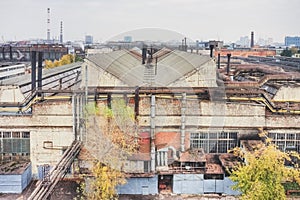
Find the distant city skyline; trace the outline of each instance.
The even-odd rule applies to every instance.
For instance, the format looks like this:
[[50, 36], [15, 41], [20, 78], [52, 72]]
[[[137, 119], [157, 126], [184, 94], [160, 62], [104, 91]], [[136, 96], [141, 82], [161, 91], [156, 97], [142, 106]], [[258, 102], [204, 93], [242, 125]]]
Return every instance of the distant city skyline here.
[[[1, 1], [0, 6], [0, 15], [2, 20], [0, 22], [0, 42], [13, 40], [42, 39], [47, 39], [47, 8], [51, 9], [50, 20], [51, 38], [59, 39], [61, 21], [63, 21], [63, 27], [64, 41], [84, 40], [85, 35], [93, 35], [94, 41], [102, 42], [114, 37], [122, 33], [129, 31], [147, 28], [153, 28], [176, 32], [175, 35], [183, 35], [193, 40], [205, 41], [208, 40], [222, 40], [226, 42], [237, 42], [241, 37], [250, 36], [252, 30], [255, 34], [255, 40], [272, 38], [274, 42], [284, 42], [284, 37], [300, 35], [300, 28], [297, 24], [300, 4], [299, 0], [280, 1], [282, 0], [254, 0], [250, 1], [228, 0], [153, 0], [149, 1], [133, 0], [112, 0], [108, 1], [100, 0], [87, 0], [83, 1], [75, 0], [68, 0], [64, 1], [56, 0], [47, 0], [43, 1], [33, 0], [12, 0], [8, 1]], [[133, 40], [138, 39], [133, 36]]]

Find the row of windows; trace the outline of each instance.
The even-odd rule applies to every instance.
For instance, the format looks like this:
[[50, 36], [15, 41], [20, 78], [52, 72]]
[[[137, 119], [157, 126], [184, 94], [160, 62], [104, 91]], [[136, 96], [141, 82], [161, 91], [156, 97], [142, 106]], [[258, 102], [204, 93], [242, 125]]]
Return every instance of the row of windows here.
[[201, 148], [203, 149], [205, 153], [227, 153], [227, 151], [237, 146], [237, 132], [202, 132], [200, 133], [191, 133], [190, 144], [190, 148], [193, 149], [197, 149]]
[[30, 153], [30, 132], [24, 131], [0, 131], [0, 154], [3, 155], [29, 155]]
[[30, 138], [30, 132], [14, 132], [2, 131], [4, 132], [0, 132], [0, 138]]
[[285, 151], [291, 150], [296, 151], [299, 153], [300, 153], [300, 133], [269, 133], [268, 135], [270, 139], [271, 138], [273, 142], [280, 150]]

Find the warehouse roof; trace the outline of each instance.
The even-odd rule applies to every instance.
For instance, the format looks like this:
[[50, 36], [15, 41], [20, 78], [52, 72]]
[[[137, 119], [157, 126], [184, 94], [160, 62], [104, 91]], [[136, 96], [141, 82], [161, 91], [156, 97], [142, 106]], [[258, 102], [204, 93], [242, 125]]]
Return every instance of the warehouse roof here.
[[105, 54], [100, 54], [92, 55], [86, 59], [90, 61], [100, 68], [111, 74], [121, 80], [129, 86], [142, 86], [146, 85], [151, 84], [151, 86], [167, 86], [183, 77], [183, 76], [193, 72], [212, 59], [208, 56], [198, 55], [176, 50], [167, 52], [163, 48], [164, 53], [160, 54], [158, 51], [155, 55], [162, 55], [158, 58], [156, 62], [156, 56], [151, 63], [146, 64], [142, 65], [142, 58], [132, 54], [130, 51], [125, 50], [121, 50], [112, 52]]

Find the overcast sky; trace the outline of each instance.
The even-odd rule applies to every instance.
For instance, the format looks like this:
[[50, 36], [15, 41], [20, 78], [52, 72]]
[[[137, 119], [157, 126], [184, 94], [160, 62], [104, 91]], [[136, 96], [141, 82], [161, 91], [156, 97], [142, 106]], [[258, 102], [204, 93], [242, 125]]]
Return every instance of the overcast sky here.
[[211, 39], [222, 40], [226, 42], [235, 42], [242, 36], [250, 36], [250, 32], [254, 30], [256, 40], [260, 37], [265, 39], [272, 37], [274, 41], [283, 42], [285, 35], [300, 35], [300, 27], [299, 23], [300, 15], [300, 0], [146, 0], [31, 0], [0, 0], [0, 42], [11, 40], [22, 40], [36, 38], [42, 38], [46, 39], [47, 27], [47, 8], [51, 8], [51, 37], [59, 37], [59, 31], [60, 21], [63, 21], [64, 27], [64, 41], [69, 40], [83, 40], [86, 34], [92, 35], [96, 41], [104, 41], [121, 33], [133, 30], [147, 28], [165, 29], [169, 31], [174, 31], [194, 40], [207, 40]]

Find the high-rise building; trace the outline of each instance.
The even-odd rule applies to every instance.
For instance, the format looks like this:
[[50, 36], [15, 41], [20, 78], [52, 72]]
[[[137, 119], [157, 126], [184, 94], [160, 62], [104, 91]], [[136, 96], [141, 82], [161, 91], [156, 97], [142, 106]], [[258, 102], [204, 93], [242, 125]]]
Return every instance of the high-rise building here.
[[93, 44], [93, 36], [90, 35], [86, 35], [85, 38], [85, 44]]
[[286, 36], [285, 39], [285, 46], [293, 46], [300, 47], [300, 37], [298, 36], [290, 37], [292, 36]]

